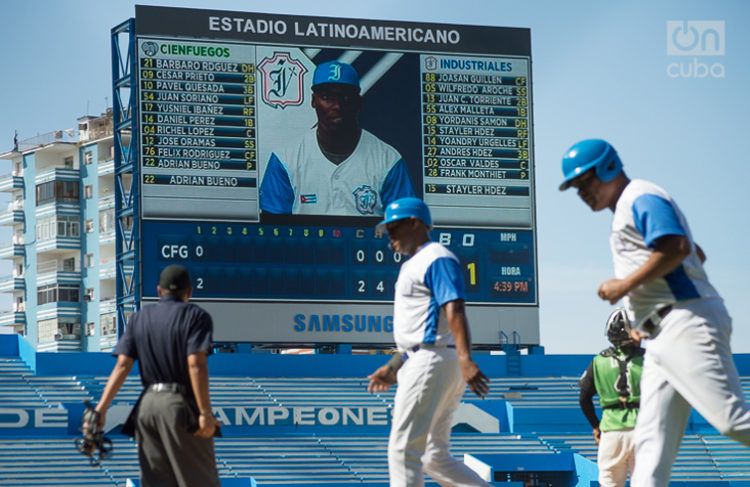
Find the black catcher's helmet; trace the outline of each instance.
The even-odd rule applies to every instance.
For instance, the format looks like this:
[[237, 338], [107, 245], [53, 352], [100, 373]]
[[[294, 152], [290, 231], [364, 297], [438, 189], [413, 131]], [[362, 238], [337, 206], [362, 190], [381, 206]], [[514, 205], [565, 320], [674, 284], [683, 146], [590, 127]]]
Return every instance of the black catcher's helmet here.
[[631, 322], [628, 316], [627, 311], [623, 308], [618, 308], [612, 312], [607, 321], [605, 332], [608, 339], [615, 347], [620, 347], [629, 345], [633, 343], [633, 341], [629, 333], [632, 327]]

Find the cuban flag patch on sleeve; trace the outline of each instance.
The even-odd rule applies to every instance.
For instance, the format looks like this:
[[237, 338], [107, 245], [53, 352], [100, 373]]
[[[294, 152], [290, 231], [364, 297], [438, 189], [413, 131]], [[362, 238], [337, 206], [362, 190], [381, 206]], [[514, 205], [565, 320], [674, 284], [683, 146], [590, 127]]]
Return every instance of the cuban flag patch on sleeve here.
[[300, 195], [300, 203], [303, 204], [313, 204], [317, 203], [317, 198], [316, 194], [304, 194]]

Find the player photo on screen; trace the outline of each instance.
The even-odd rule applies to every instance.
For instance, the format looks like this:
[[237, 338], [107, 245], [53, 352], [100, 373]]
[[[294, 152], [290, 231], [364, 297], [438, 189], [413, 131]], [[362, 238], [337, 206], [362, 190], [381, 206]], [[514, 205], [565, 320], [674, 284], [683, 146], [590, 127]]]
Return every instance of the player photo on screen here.
[[421, 196], [421, 164], [419, 69], [417, 56], [379, 52], [306, 49], [283, 50], [267, 47], [258, 49], [258, 105], [259, 203], [262, 220], [270, 215], [307, 215], [349, 217], [381, 217], [385, 206], [396, 199], [408, 196]]

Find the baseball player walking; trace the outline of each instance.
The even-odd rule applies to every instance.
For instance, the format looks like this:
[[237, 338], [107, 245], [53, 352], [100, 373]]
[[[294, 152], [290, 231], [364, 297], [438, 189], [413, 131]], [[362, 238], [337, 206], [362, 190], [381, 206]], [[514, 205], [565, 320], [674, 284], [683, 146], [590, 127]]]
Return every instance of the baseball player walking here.
[[745, 401], [730, 347], [732, 322], [721, 298], [709, 281], [703, 267], [705, 254], [693, 240], [687, 221], [675, 202], [664, 189], [648, 181], [628, 178], [614, 148], [607, 141], [592, 139], [576, 143], [565, 155], [562, 162], [564, 180], [559, 190], [575, 187], [579, 196], [594, 212], [608, 208], [614, 213], [610, 238], [615, 278], [606, 281], [598, 287], [598, 297], [613, 304], [622, 298], [635, 317], [637, 334], [650, 337], [641, 382], [641, 407], [635, 431], [636, 443], [635, 469], [631, 484], [635, 487], [666, 486], [692, 406], [721, 433], [750, 446], [750, 411]]
[[[631, 326], [625, 309], [619, 308], [608, 317], [606, 334], [612, 346], [599, 353], [590, 364], [580, 380], [580, 407], [593, 429], [594, 438], [598, 446], [597, 460], [599, 471], [599, 482], [602, 487], [625, 487], [628, 473], [632, 474], [635, 457], [634, 428], [639, 408], [640, 394], [640, 381], [642, 373], [644, 351], [630, 335]], [[601, 421], [597, 418], [592, 396], [599, 394], [599, 401], [603, 412]]]
[[389, 362], [370, 375], [369, 392], [383, 392], [398, 381], [388, 448], [390, 485], [396, 487], [418, 487], [424, 485], [423, 470], [442, 486], [469, 487], [489, 485], [473, 471], [450, 455], [450, 434], [453, 414], [468, 383], [472, 391], [482, 398], [489, 391], [489, 380], [472, 360], [469, 330], [464, 308], [463, 279], [458, 260], [453, 253], [438, 243], [430, 242], [429, 233], [432, 222], [429, 209], [424, 202], [416, 198], [402, 198], [386, 206], [384, 219], [379, 226], [387, 231], [392, 249], [410, 257], [401, 267], [396, 286], [394, 305], [394, 338], [399, 351]]

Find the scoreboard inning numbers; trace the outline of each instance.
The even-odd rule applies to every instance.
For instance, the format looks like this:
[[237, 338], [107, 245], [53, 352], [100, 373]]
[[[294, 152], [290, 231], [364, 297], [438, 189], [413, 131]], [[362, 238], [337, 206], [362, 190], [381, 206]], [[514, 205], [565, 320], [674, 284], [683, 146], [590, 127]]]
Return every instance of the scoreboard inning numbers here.
[[[173, 262], [187, 266], [191, 274], [195, 300], [213, 314], [216, 339], [286, 343], [392, 343], [392, 296], [400, 265], [407, 257], [390, 251], [386, 237], [376, 235], [374, 227], [382, 218], [384, 200], [412, 192], [429, 204], [435, 225], [430, 237], [451, 249], [461, 261], [474, 343], [491, 346], [510, 336], [520, 344], [539, 344], [535, 220], [530, 38], [528, 29], [371, 21], [136, 6], [137, 133], [139, 157], [141, 298], [155, 299], [159, 270]], [[353, 150], [342, 156], [325, 149], [318, 126], [344, 118], [345, 107], [330, 115], [312, 100], [313, 77], [319, 65], [332, 61], [351, 66], [361, 98], [349, 123], [361, 127]]]

